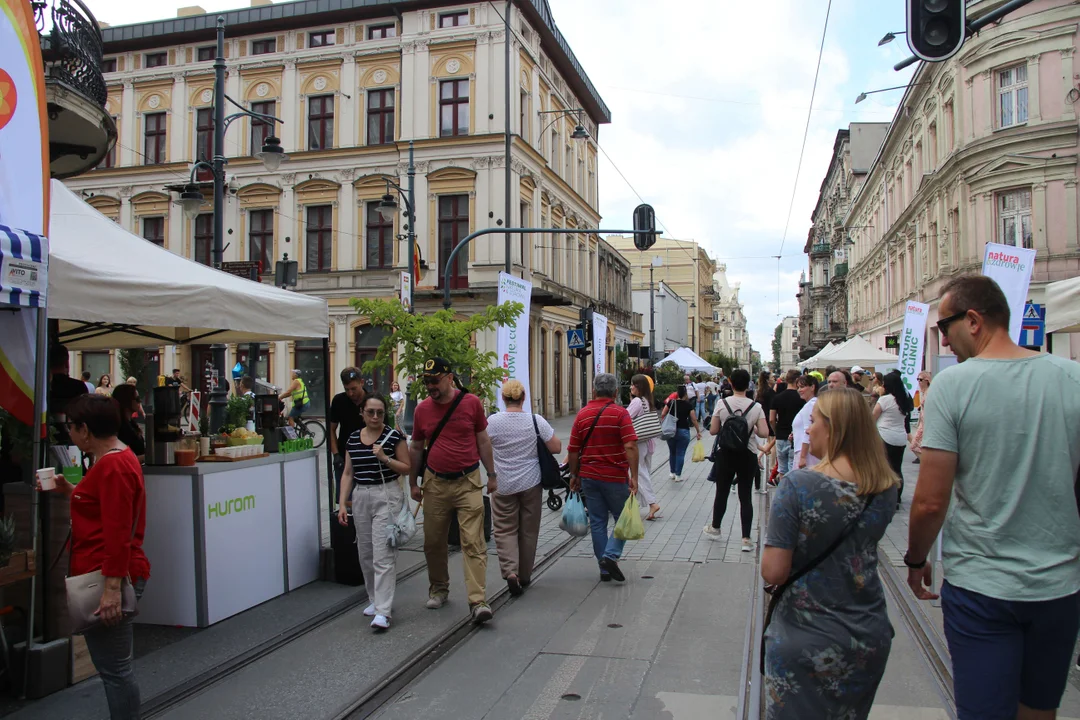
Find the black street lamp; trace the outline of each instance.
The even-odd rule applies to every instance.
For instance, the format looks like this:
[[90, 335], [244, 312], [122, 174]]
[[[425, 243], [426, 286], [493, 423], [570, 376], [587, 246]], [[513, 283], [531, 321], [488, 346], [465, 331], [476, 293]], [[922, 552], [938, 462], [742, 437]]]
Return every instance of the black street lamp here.
[[[213, 242], [211, 256], [213, 267], [221, 269], [223, 253], [225, 174], [224, 138], [227, 128], [234, 121], [243, 117], [250, 117], [273, 125], [282, 121], [276, 117], [250, 111], [225, 94], [225, 72], [224, 45], [225, 17], [218, 16], [216, 25], [217, 33], [213, 118], [214, 122], [214, 153], [211, 164], [200, 160], [192, 167], [189, 181], [180, 194], [180, 203], [187, 217], [193, 218], [198, 214], [204, 201], [196, 180], [198, 169], [208, 169], [213, 177]], [[218, 343], [211, 346], [213, 361], [219, 378], [210, 389], [210, 425], [215, 430], [223, 424], [227, 393], [224, 388], [226, 345]], [[282, 162], [288, 160], [279, 139], [271, 133], [266, 139], [261, 151], [256, 154], [268, 171], [276, 171]], [[241, 111], [225, 117], [225, 100], [238, 107]]]

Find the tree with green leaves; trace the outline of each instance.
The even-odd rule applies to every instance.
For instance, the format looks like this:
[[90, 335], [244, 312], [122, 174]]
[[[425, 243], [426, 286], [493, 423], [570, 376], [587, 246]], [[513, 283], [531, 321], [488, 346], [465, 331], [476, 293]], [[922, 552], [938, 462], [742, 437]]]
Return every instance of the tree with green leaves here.
[[397, 300], [365, 299], [354, 298], [349, 302], [359, 314], [368, 319], [373, 327], [382, 327], [390, 331], [380, 343], [375, 359], [364, 363], [362, 371], [369, 374], [381, 369], [411, 378], [407, 392], [419, 400], [427, 395], [422, 379], [424, 363], [431, 357], [444, 357], [462, 378], [472, 392], [489, 404], [494, 402], [496, 384], [509, 374], [499, 363], [495, 351], [481, 352], [475, 346], [474, 337], [477, 332], [489, 331], [501, 325], [513, 324], [525, 309], [521, 303], [511, 302], [489, 307], [460, 321], [451, 310], [440, 310], [431, 315], [409, 314]]
[[772, 341], [772, 347], [773, 357], [772, 364], [774, 373], [778, 374], [782, 371], [781, 363], [783, 322], [776, 326], [774, 333], [774, 337]]
[[118, 385], [130, 377], [136, 378], [136, 386], [144, 395], [150, 392], [145, 375], [148, 365], [146, 361], [146, 351], [140, 347], [135, 349], [121, 349], [118, 353], [122, 377], [113, 385]]
[[712, 365], [723, 370], [725, 376], [730, 377], [731, 373], [738, 365], [735, 359], [723, 353], [714, 352], [710, 352], [705, 355], [704, 359]]

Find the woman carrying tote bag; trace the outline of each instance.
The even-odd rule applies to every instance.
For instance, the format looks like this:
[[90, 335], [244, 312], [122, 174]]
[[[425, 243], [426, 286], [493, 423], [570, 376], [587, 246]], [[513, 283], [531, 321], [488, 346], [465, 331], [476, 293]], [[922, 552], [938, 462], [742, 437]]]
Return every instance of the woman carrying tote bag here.
[[655, 492], [651, 484], [650, 472], [651, 462], [655, 447], [653, 439], [659, 435], [660, 429], [653, 403], [652, 388], [649, 378], [642, 374], [632, 376], [630, 391], [632, 399], [627, 409], [630, 416], [634, 421], [635, 431], [638, 436], [638, 492], [642, 502], [649, 505], [649, 513], [644, 520], [653, 521], [663, 516], [658, 515], [660, 508]]

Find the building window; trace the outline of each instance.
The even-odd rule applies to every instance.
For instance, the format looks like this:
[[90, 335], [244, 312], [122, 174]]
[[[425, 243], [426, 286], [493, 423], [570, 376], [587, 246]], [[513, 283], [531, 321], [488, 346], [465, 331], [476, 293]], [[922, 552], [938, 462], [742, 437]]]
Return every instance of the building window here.
[[305, 271], [310, 272], [325, 272], [331, 270], [332, 256], [332, 206], [312, 206], [307, 208], [306, 257], [306, 264]]
[[519, 92], [519, 130], [522, 137], [527, 143], [531, 144], [532, 140], [529, 125], [530, 114], [529, 113], [529, 92], [522, 88]]
[[1033, 245], [1031, 222], [1031, 190], [1024, 189], [998, 194], [998, 214], [999, 242], [1002, 244], [1031, 249]]
[[144, 114], [144, 164], [159, 164], [166, 162], [166, 112]]
[[[118, 146], [115, 142], [98, 166], [98, 169], [106, 169], [115, 167], [117, 163]], [[119, 129], [119, 116], [112, 116], [114, 124]]]
[[[364, 364], [375, 360], [381, 343], [391, 331], [383, 327], [374, 327], [370, 325], [360, 325], [355, 330], [354, 338], [355, 354], [354, 358], [356, 367], [362, 368]], [[384, 396], [389, 396], [393, 372], [387, 368], [382, 368], [371, 372], [372, 385], [375, 392]]]
[[[530, 205], [522, 201], [519, 205], [519, 222], [521, 227], [529, 227], [532, 221]], [[518, 262], [524, 266], [524, 259], [526, 256], [526, 234], [523, 233], [519, 235], [519, 251]]]
[[440, 136], [445, 136], [467, 135], [469, 131], [469, 80], [443, 80], [440, 85]]
[[367, 96], [367, 145], [377, 145], [391, 143], [394, 139], [394, 89], [380, 89], [368, 91]]
[[196, 216], [194, 230], [194, 260], [208, 266], [212, 265], [212, 251], [214, 225], [212, 213], [204, 213]]
[[1027, 69], [1026, 65], [1021, 65], [1004, 70], [998, 72], [999, 127], [1003, 128], [1026, 122], [1028, 117], [1028, 102]]
[[309, 39], [308, 48], [331, 46], [335, 44], [335, 34], [333, 30], [324, 30], [309, 33]]
[[309, 98], [308, 131], [308, 150], [328, 149], [332, 144], [333, 140], [334, 108], [334, 97], [330, 95]]
[[[211, 108], [201, 108], [196, 110], [196, 148], [195, 161], [211, 162], [214, 154], [213, 144], [214, 140], [214, 131], [213, 112]], [[213, 180], [212, 172], [204, 168], [200, 168], [195, 175], [198, 180]]]
[[311, 406], [310, 415], [319, 416], [325, 412], [326, 400], [326, 373], [325, 368], [327, 359], [324, 354], [321, 340], [298, 340], [295, 344], [295, 365], [307, 388]]
[[203, 46], [198, 48], [197, 49], [197, 61], [202, 62], [215, 60], [216, 52], [216, 46]]
[[393, 267], [393, 253], [394, 225], [393, 220], [384, 220], [378, 210], [379, 201], [366, 202], [366, 231], [365, 236], [366, 258], [365, 269], [387, 269]]
[[251, 55], [267, 54], [276, 52], [276, 38], [268, 38], [266, 39], [254, 40], [251, 44]]
[[439, 14], [439, 27], [443, 28], [463, 26], [469, 24], [469, 15], [468, 11], [459, 11]]
[[[438, 220], [439, 260], [438, 266], [440, 272], [438, 280], [439, 287], [444, 287], [443, 271], [446, 267], [451, 250], [456, 246], [458, 242], [469, 234], [469, 199], [468, 194], [440, 196], [438, 204]], [[450, 288], [462, 288], [467, 286], [468, 277], [467, 268], [467, 255], [460, 254], [455, 258], [450, 275]]]
[[117, 58], [103, 58], [101, 65], [101, 71], [104, 73], [112, 73], [117, 71]]
[[155, 53], [147, 53], [144, 57], [144, 62], [145, 68], [151, 68], [164, 66], [168, 64], [168, 56], [167, 52], [159, 52]]
[[248, 215], [249, 225], [249, 261], [260, 263], [260, 273], [267, 273], [273, 271], [273, 225], [274, 211], [270, 209], [250, 210]]
[[[258, 354], [254, 376], [255, 378], [268, 379], [270, 375], [269, 371], [270, 367], [269, 362], [269, 345], [265, 343], [258, 345]], [[237, 349], [236, 362], [240, 363], [244, 369], [243, 375], [252, 375], [249, 371], [249, 363], [248, 344], [238, 344]]]
[[392, 38], [397, 36], [396, 25], [392, 23], [388, 24], [367, 26], [367, 40], [381, 39]]
[[[274, 124], [273, 122], [252, 118], [251, 123], [251, 133], [250, 152], [253, 154], [260, 152], [267, 138], [274, 134]], [[276, 101], [252, 102], [251, 109], [252, 112], [270, 116], [276, 115]]]
[[165, 221], [165, 217], [147, 217], [142, 219], [142, 236], [145, 240], [164, 248], [165, 239], [164, 235]]

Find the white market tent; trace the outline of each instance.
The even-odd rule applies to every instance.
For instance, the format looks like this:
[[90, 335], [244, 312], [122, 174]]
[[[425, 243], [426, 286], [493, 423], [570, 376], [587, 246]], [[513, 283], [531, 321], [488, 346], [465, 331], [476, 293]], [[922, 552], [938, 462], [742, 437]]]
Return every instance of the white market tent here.
[[240, 343], [323, 338], [328, 337], [329, 315], [325, 299], [292, 292], [231, 275], [177, 255], [127, 231], [91, 207], [57, 180], [51, 181], [48, 317], [60, 320], [60, 340], [71, 349], [96, 350], [194, 343]]
[[665, 363], [674, 363], [681, 369], [685, 371], [702, 372], [717, 372], [720, 368], [715, 367], [699, 356], [689, 348], [681, 347], [673, 352], [663, 359], [656, 363], [657, 366]]
[[839, 345], [830, 341], [825, 347], [812, 357], [798, 363], [797, 364], [800, 368], [809, 367], [816, 367], [818, 360], [827, 357], [828, 354], [834, 351]]
[[847, 368], [857, 365], [862, 366], [875, 366], [881, 364], [895, 364], [898, 360], [897, 355], [880, 350], [874, 347], [862, 337], [856, 335], [833, 349], [829, 354], [821, 358], [821, 354], [815, 358], [815, 366], [821, 366], [821, 359], [828, 365]]
[[1067, 333], [1073, 333], [1080, 332], [1080, 276], [1048, 284], [1045, 289], [1045, 332], [1050, 333], [1056, 332]]

